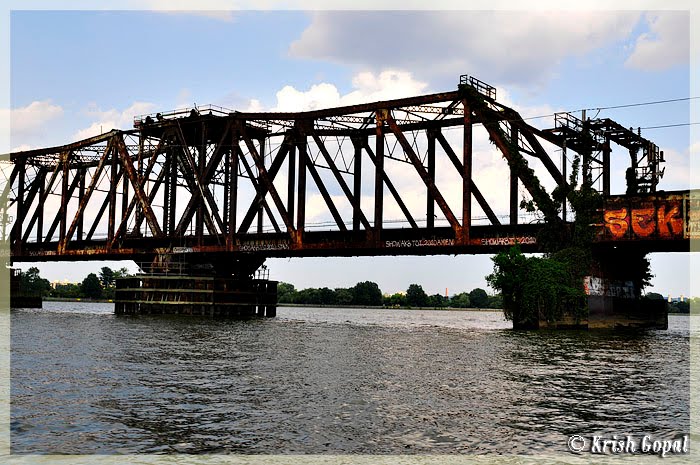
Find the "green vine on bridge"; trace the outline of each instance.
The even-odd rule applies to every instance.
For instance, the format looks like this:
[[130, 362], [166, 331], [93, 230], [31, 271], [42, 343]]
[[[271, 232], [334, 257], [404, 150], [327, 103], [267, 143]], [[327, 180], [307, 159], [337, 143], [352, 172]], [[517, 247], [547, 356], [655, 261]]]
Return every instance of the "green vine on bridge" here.
[[[593, 262], [592, 244], [596, 232], [594, 228], [602, 203], [601, 195], [593, 189], [590, 180], [584, 179], [577, 189], [581, 159], [580, 155], [575, 156], [568, 184], [555, 188], [550, 199], [556, 206], [568, 199], [576, 218], [571, 226], [563, 221], [548, 221], [538, 236], [538, 241], [544, 253], [543, 257], [525, 256], [517, 245], [493, 257], [494, 271], [486, 278], [490, 286], [500, 291], [503, 297], [505, 318], [513, 321], [516, 328], [537, 328], [540, 321], [546, 321], [550, 324], [561, 320], [567, 314], [577, 323], [588, 316], [587, 299], [583, 289], [583, 278], [591, 273]], [[533, 211], [541, 204], [534, 199], [520, 205], [529, 211]]]
[[[504, 119], [503, 114], [489, 108], [482, 95], [475, 89], [466, 85], [461, 85], [460, 89], [464, 98], [468, 100], [470, 109], [478, 116], [484, 127], [489, 133], [490, 141], [497, 146], [508, 163], [512, 171], [527, 189], [532, 198], [532, 204], [543, 213], [547, 222], [559, 222], [557, 206], [541, 184], [534, 171], [529, 165], [527, 160], [521, 155], [517, 140], [512, 140], [500, 126], [499, 121]], [[521, 118], [514, 110], [512, 115], [508, 114], [505, 119]]]

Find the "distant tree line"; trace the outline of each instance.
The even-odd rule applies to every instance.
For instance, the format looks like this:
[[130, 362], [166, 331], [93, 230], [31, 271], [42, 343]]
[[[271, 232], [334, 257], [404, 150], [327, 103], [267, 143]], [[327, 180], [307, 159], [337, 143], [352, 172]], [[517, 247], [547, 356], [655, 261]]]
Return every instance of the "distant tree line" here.
[[384, 296], [378, 285], [370, 281], [361, 282], [350, 288], [308, 288], [301, 290], [296, 290], [292, 284], [282, 282], [278, 283], [278, 300], [280, 304], [288, 303], [292, 304], [341, 306], [345, 305], [397, 307], [474, 308], [502, 308], [502, 300], [500, 295], [488, 295], [485, 290], [478, 288], [471, 291], [456, 294], [449, 298], [439, 294], [428, 295], [419, 284], [411, 284], [405, 292]]
[[74, 299], [80, 298], [95, 299], [113, 299], [115, 291], [115, 283], [116, 279], [128, 276], [130, 272], [125, 267], [118, 270], [114, 270], [108, 267], [102, 267], [99, 274], [91, 273], [86, 276], [81, 283], [75, 283], [57, 284], [54, 289], [48, 280], [40, 276], [38, 268], [31, 267], [22, 273], [21, 278], [21, 288], [23, 293], [45, 297], [63, 298]]
[[[700, 297], [695, 297], [691, 298], [688, 298], [683, 301], [669, 302], [668, 305], [669, 312], [676, 313], [690, 313], [691, 304], [694, 307], [700, 305]], [[665, 297], [658, 293], [652, 292], [648, 292], [645, 297], [646, 298], [652, 300], [666, 300]]]

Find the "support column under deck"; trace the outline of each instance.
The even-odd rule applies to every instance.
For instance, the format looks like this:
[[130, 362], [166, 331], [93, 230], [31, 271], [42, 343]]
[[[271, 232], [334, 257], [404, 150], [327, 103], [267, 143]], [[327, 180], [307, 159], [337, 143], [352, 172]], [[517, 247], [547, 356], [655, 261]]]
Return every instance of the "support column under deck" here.
[[243, 258], [204, 256], [187, 256], [187, 263], [182, 256], [169, 255], [158, 257], [146, 273], [117, 280], [115, 296], [115, 313], [119, 315], [142, 315], [146, 314], [203, 316], [233, 318], [275, 317], [277, 304], [277, 283], [255, 271], [265, 262], [263, 257], [252, 256]]

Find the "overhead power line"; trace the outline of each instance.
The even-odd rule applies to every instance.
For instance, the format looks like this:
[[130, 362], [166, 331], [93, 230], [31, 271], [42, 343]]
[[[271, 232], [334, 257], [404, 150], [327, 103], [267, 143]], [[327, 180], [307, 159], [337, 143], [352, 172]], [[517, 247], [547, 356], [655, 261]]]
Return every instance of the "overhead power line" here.
[[645, 130], [650, 129], [669, 128], [676, 127], [689, 126], [696, 125], [700, 124], [700, 122], [690, 122], [688, 123], [682, 123], [672, 124], [653, 126], [646, 127], [642, 127], [639, 129]]

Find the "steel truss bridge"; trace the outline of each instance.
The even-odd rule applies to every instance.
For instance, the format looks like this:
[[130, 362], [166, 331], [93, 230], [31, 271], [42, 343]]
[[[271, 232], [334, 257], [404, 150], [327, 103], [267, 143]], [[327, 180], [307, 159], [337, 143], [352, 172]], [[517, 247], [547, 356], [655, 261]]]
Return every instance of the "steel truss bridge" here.
[[[62, 146], [11, 153], [0, 186], [3, 207], [3, 239], [8, 242], [12, 262], [33, 261], [129, 259], [167, 269], [179, 262], [202, 262], [226, 273], [249, 273], [269, 257], [490, 253], [518, 241], [528, 251], [538, 251], [537, 233], [544, 222], [567, 221], [566, 204], [556, 205], [530, 166], [539, 166], [549, 184], [563, 186], [567, 181], [567, 163], [561, 163], [561, 153], [582, 155], [583, 176], [594, 183], [607, 200], [599, 226], [600, 244], [629, 244], [649, 250], [688, 250], [688, 239], [698, 231], [691, 214], [692, 192], [656, 192], [662, 173], [663, 154], [653, 142], [609, 119], [581, 119], [570, 113], [555, 114], [553, 129], [541, 130], [532, 126], [515, 110], [497, 102], [495, 88], [471, 76], [462, 76], [457, 90], [386, 101], [301, 112], [236, 112], [213, 106], [139, 116], [130, 130], [117, 130]], [[477, 129], [498, 149], [503, 159], [499, 189], [502, 199], [487, 199], [478, 175], [479, 159], [473, 155]], [[621, 147], [629, 153], [626, 195], [610, 196], [612, 147]], [[523, 223], [520, 199], [534, 199], [541, 221]], [[326, 208], [328, 223], [307, 222], [307, 210]], [[419, 178], [422, 192], [406, 191], [406, 177]], [[493, 202], [507, 199], [508, 215], [496, 215]], [[389, 204], [402, 215], [398, 222], [387, 215]], [[417, 213], [414, 198], [421, 198]]]

